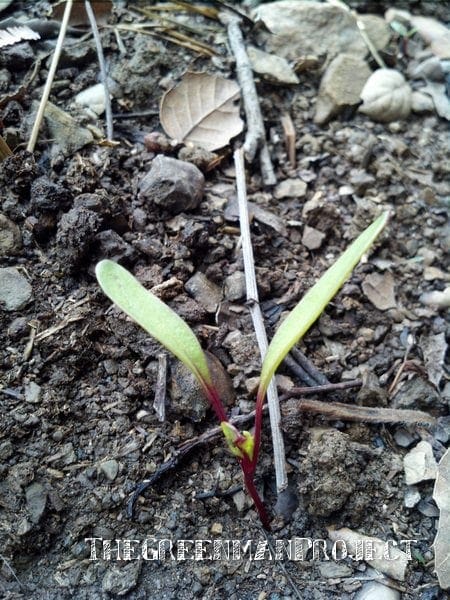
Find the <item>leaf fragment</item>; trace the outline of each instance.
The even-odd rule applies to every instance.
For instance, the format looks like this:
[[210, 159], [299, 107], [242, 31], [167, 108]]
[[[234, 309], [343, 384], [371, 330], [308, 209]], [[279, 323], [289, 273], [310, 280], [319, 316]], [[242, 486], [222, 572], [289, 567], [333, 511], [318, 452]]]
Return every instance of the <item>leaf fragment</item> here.
[[213, 151], [226, 146], [231, 138], [239, 134], [243, 128], [243, 122], [239, 115], [239, 106], [235, 103], [239, 96], [239, 86], [233, 81], [203, 73], [187, 72], [179, 84], [164, 94], [160, 108], [160, 120], [165, 133], [178, 142], [191, 143], [209, 151]]

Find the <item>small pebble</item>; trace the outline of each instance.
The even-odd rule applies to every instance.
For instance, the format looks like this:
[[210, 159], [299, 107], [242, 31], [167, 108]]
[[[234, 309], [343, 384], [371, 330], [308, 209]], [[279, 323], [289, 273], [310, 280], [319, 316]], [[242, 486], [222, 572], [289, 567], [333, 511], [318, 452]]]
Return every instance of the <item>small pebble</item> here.
[[404, 504], [406, 508], [412, 508], [419, 503], [421, 498], [419, 490], [414, 486], [410, 486], [405, 490], [404, 500]]
[[0, 307], [7, 311], [12, 311], [19, 310], [25, 306], [30, 301], [32, 294], [32, 287], [24, 276], [14, 267], [0, 268]]
[[104, 474], [109, 481], [113, 481], [117, 476], [119, 469], [119, 464], [116, 460], [112, 459], [101, 463], [99, 466], [100, 471]]
[[387, 586], [375, 581], [371, 581], [364, 584], [360, 590], [355, 594], [354, 600], [400, 600], [400, 593], [396, 590]]

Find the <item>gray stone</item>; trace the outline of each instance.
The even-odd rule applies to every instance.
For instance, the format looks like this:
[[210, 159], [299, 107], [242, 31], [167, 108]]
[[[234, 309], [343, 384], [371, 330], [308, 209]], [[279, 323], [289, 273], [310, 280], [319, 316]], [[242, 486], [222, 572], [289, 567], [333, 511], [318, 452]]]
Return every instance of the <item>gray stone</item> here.
[[39, 403], [40, 399], [41, 391], [41, 387], [33, 381], [25, 385], [24, 395], [25, 401], [30, 403], [35, 404]]
[[172, 363], [171, 368], [171, 375], [168, 386], [171, 400], [170, 407], [171, 412], [180, 417], [189, 419], [195, 422], [199, 422], [205, 418], [208, 403], [201, 388], [195, 377], [192, 373], [183, 363], [177, 361]]
[[436, 56], [433, 56], [426, 59], [409, 71], [410, 76], [415, 79], [421, 78], [436, 81], [443, 81], [445, 77], [442, 61]]
[[109, 481], [113, 481], [116, 478], [119, 471], [119, 464], [115, 459], [111, 459], [101, 463], [99, 466], [100, 471], [104, 474]]
[[143, 178], [139, 186], [139, 198], [162, 207], [175, 214], [188, 210], [195, 209], [201, 201], [204, 193], [204, 177], [200, 170], [192, 164], [162, 155], [158, 155], [153, 159], [150, 171]]
[[207, 278], [202, 272], [198, 271], [186, 282], [185, 287], [186, 291], [209, 313], [215, 313], [222, 298], [222, 293], [220, 288], [215, 284], [209, 280]]
[[303, 180], [299, 179], [286, 179], [276, 186], [274, 193], [274, 197], [278, 199], [297, 197], [296, 198], [302, 197], [305, 195], [307, 188], [307, 184]]
[[121, 566], [114, 566], [109, 569], [104, 576], [102, 583], [102, 592], [108, 592], [114, 595], [123, 596], [126, 594], [136, 586], [142, 565], [142, 560], [131, 560], [130, 562]]
[[[346, 11], [330, 4], [306, 0], [283, 0], [264, 4], [256, 9], [255, 16], [263, 21], [271, 33], [265, 35], [267, 48], [279, 55], [292, 60], [307, 54], [318, 55], [327, 55], [328, 60], [342, 52], [364, 57], [368, 54], [368, 49], [360, 34], [353, 16]], [[369, 37], [377, 49], [382, 49], [388, 44], [390, 37], [389, 28], [383, 18], [372, 15], [360, 15], [359, 17], [365, 26]]]
[[326, 236], [325, 234], [305, 224], [305, 226], [302, 237], [302, 244], [309, 249], [312, 250], [318, 249], [321, 245]]
[[432, 98], [427, 94], [423, 93], [419, 91], [413, 91], [411, 97], [411, 108], [413, 112], [421, 113], [424, 112], [434, 112], [434, 104]]
[[261, 75], [265, 78], [275, 83], [286, 84], [295, 84], [299, 83], [299, 79], [286, 60], [283, 58], [274, 54], [267, 53], [252, 46], [249, 46], [247, 50], [253, 71]]
[[7, 311], [12, 311], [19, 310], [25, 306], [30, 301], [32, 294], [32, 287], [24, 276], [14, 267], [0, 268], [0, 308]]
[[352, 568], [348, 565], [344, 563], [338, 563], [330, 561], [331, 562], [327, 562], [319, 563], [318, 567], [321, 577], [329, 579], [334, 578], [349, 577], [353, 572]]
[[345, 108], [351, 106], [357, 106], [360, 102], [360, 95], [365, 84], [371, 73], [370, 69], [366, 62], [360, 57], [349, 54], [339, 54], [331, 62], [322, 78], [316, 103], [316, 110], [314, 121], [319, 124], [324, 124], [340, 112]]
[[34, 524], [38, 523], [44, 512], [46, 504], [47, 498], [47, 493], [43, 485], [38, 483], [33, 483], [29, 486], [28, 486], [25, 493], [26, 497], [26, 506], [31, 520]]
[[404, 497], [404, 504], [406, 508], [412, 508], [420, 502], [421, 498], [420, 492], [416, 486], [408, 486], [405, 492]]
[[360, 590], [357, 593], [354, 598], [354, 600], [400, 600], [400, 593], [396, 590], [392, 588], [375, 581], [369, 581], [371, 582], [364, 583]]
[[412, 379], [405, 381], [400, 389], [395, 395], [393, 400], [394, 404], [397, 408], [415, 408], [423, 410], [427, 410], [431, 408], [446, 408], [447, 404], [433, 385], [420, 377], [413, 377]]
[[239, 301], [245, 297], [246, 293], [246, 289], [245, 274], [241, 271], [237, 271], [226, 277], [224, 284], [224, 288], [225, 298], [231, 302]]
[[[80, 126], [74, 118], [50, 102], [47, 103], [44, 115], [46, 124], [51, 138], [56, 142], [52, 147], [52, 156], [57, 156], [61, 154], [66, 157], [72, 156], [77, 151], [86, 145], [92, 143], [93, 139], [93, 134], [86, 128]], [[38, 103], [34, 101], [32, 107], [34, 112], [37, 108]]]
[[0, 213], [0, 256], [17, 253], [20, 249], [22, 244], [22, 240], [20, 230], [18, 226], [4, 215]]
[[429, 442], [421, 441], [404, 457], [403, 462], [405, 474], [405, 480], [408, 485], [412, 485], [425, 480], [435, 479], [437, 470], [437, 464], [433, 454], [432, 446]]

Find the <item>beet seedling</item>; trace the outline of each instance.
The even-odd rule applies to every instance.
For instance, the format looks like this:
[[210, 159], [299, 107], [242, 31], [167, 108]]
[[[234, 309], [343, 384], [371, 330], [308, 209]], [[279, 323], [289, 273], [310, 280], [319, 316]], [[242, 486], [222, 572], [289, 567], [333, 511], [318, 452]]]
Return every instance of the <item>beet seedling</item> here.
[[384, 213], [373, 222], [350, 246], [307, 293], [282, 323], [273, 337], [263, 361], [259, 386], [257, 393], [254, 432], [240, 431], [230, 422], [211, 376], [205, 355], [193, 331], [171, 308], [142, 286], [133, 275], [124, 268], [111, 260], [101, 260], [96, 267], [96, 276], [103, 291], [115, 304], [187, 366], [196, 377], [219, 421], [229, 449], [240, 463], [246, 488], [253, 500], [264, 528], [269, 528], [268, 514], [255, 486], [254, 479], [260, 447], [263, 409], [266, 393], [270, 380], [286, 355], [317, 319], [330, 301], [347, 279], [361, 258], [368, 250], [387, 222], [389, 213]]

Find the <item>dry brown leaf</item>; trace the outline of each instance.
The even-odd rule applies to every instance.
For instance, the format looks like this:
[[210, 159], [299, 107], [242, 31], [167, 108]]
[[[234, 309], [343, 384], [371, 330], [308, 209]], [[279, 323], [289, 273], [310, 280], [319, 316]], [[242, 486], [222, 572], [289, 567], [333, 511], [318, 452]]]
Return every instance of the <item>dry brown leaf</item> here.
[[440, 510], [440, 516], [437, 528], [437, 533], [434, 541], [435, 563], [435, 569], [441, 589], [450, 589], [450, 450], [447, 450], [438, 465], [438, 470], [433, 495], [435, 501]]
[[[113, 5], [112, 0], [91, 0], [91, 4], [96, 20], [97, 24], [105, 24], [111, 12]], [[85, 4], [82, 0], [78, 2], [74, 2], [70, 15], [69, 24], [73, 26], [84, 25], [89, 25], [89, 20], [85, 8]], [[58, 20], [62, 20], [66, 3], [65, 0], [55, 5], [52, 12], [52, 18]]]
[[239, 96], [239, 87], [235, 82], [204, 73], [186, 72], [180, 84], [165, 93], [161, 101], [160, 114], [160, 120], [165, 132], [177, 142], [191, 143], [212, 152], [228, 144], [230, 139], [240, 133], [243, 128], [243, 122], [239, 115], [239, 107], [235, 102]]
[[24, 40], [40, 40], [40, 35], [24, 24], [23, 26], [11, 27], [4, 29], [0, 30], [0, 48], [6, 46], [15, 44]]
[[374, 72], [367, 81], [361, 93], [361, 97], [363, 103], [359, 110], [373, 119], [382, 122], [388, 122], [407, 117], [411, 109], [411, 101], [412, 91], [409, 85], [405, 80], [402, 74], [393, 69], [382, 68]]

